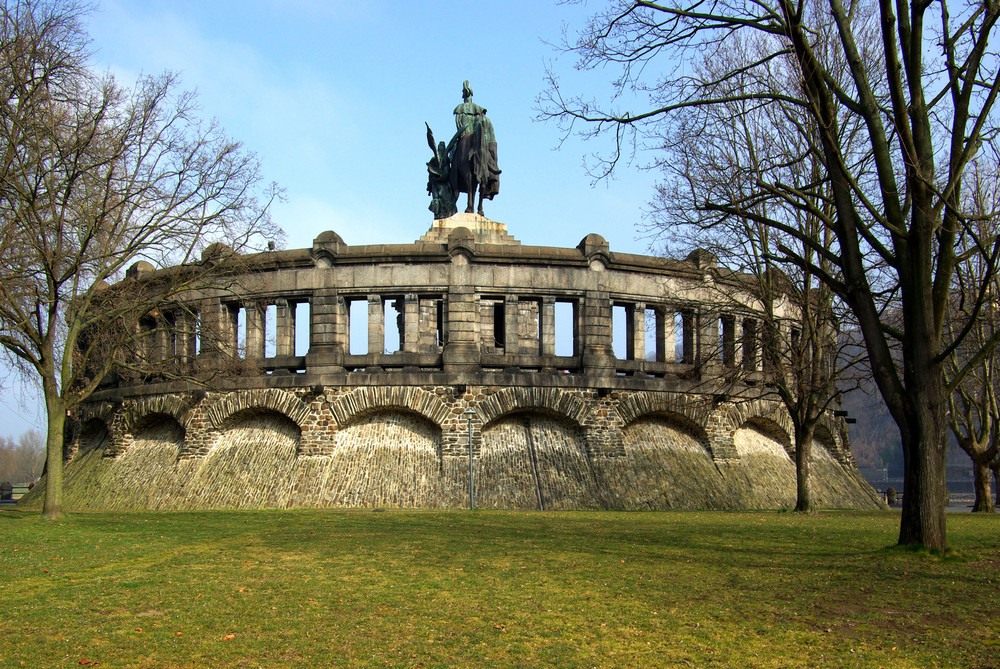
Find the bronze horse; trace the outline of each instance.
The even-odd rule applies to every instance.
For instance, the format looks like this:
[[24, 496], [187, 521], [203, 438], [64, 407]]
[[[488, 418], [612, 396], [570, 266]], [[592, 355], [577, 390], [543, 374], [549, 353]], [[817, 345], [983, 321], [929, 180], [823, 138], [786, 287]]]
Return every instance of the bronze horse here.
[[460, 128], [452, 140], [449, 150], [451, 158], [450, 182], [457, 199], [458, 193], [468, 193], [466, 213], [472, 213], [477, 187], [479, 192], [477, 214], [483, 215], [483, 198], [492, 200], [499, 191], [499, 179], [500, 171], [497, 166], [497, 145], [492, 125], [483, 108], [465, 128]]

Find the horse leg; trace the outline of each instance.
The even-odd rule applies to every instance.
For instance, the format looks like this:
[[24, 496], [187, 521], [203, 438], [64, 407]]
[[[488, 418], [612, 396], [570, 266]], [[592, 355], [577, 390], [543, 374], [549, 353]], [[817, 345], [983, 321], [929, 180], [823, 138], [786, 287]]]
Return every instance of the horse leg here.
[[482, 189], [480, 186], [480, 191], [478, 203], [478, 213], [480, 216], [484, 216], [483, 205], [483, 200]]
[[468, 193], [467, 204], [467, 208], [465, 213], [473, 213], [474, 211], [473, 204], [474, 206], [474, 198], [476, 190], [474, 186], [469, 189]]

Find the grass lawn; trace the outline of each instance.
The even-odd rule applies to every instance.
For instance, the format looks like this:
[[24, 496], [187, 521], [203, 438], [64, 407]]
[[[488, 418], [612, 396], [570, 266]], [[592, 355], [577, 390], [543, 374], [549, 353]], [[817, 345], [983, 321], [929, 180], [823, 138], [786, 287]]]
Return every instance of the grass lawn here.
[[102, 666], [563, 666], [568, 667], [725, 666], [1000, 667], [1000, 516], [949, 515], [950, 555], [943, 557], [892, 548], [898, 529], [899, 513], [826, 512], [807, 517], [779, 512], [721, 513], [314, 511], [74, 514], [61, 521], [45, 522], [36, 514], [13, 510], [0, 512], [0, 667]]

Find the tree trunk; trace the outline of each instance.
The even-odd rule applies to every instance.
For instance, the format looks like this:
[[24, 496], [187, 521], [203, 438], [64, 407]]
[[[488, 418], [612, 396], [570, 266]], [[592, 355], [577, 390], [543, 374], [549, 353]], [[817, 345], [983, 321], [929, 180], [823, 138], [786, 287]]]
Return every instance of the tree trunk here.
[[63, 515], [63, 507], [62, 502], [63, 492], [64, 440], [65, 412], [57, 398], [50, 397], [46, 387], [47, 426], [46, 453], [45, 491], [42, 517], [50, 519], [58, 518]]
[[814, 426], [800, 427], [796, 426], [795, 431], [795, 453], [797, 496], [795, 511], [800, 512], [813, 512], [813, 502], [810, 475], [811, 452], [814, 432]]
[[946, 435], [945, 422], [942, 415], [944, 404], [940, 402], [932, 402], [934, 389], [925, 387], [918, 391], [910, 391], [915, 396], [912, 404], [916, 414], [915, 419], [901, 429], [904, 463], [904, 486], [899, 541], [900, 545], [919, 545], [943, 553], [946, 548], [946, 526], [945, 509], [947, 493], [945, 479], [945, 445]]
[[987, 462], [973, 461], [975, 500], [972, 511], [992, 513], [994, 510], [993, 499], [991, 495], [990, 480], [990, 470]]

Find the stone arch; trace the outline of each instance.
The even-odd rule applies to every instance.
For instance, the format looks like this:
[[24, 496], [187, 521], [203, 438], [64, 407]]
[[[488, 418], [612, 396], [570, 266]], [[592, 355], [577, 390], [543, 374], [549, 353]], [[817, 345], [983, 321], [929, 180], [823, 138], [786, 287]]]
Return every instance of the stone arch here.
[[300, 438], [303, 430], [300, 424], [283, 412], [272, 408], [264, 408], [256, 406], [241, 409], [228, 415], [216, 428], [220, 436], [234, 428], [242, 426], [257, 419], [268, 421], [276, 420], [288, 424], [288, 429], [297, 433], [297, 437]]
[[845, 463], [846, 455], [843, 442], [840, 434], [832, 423], [832, 419], [825, 417], [815, 427], [813, 443], [826, 449], [827, 453], [834, 459], [841, 463]]
[[725, 482], [713, 453], [706, 429], [681, 414], [665, 411], [643, 413], [622, 429], [622, 444], [625, 457], [601, 461], [602, 478], [607, 482], [609, 499], [614, 508], [635, 510], [646, 509], [697, 509], [726, 507]]
[[338, 431], [328, 457], [327, 469], [331, 474], [320, 494], [337, 505], [371, 507], [431, 507], [444, 505], [449, 481], [454, 478], [453, 473], [446, 473], [441, 453], [441, 426], [419, 411], [397, 406], [383, 406], [356, 413]]
[[421, 415], [439, 428], [450, 413], [448, 406], [435, 394], [415, 386], [399, 387], [374, 386], [358, 388], [330, 402], [330, 410], [339, 428], [343, 427], [371, 413], [389, 409], [400, 409]]
[[527, 406], [513, 409], [493, 418], [482, 429], [476, 476], [476, 504], [483, 507], [546, 510], [581, 508], [604, 508], [599, 486], [588, 455], [582, 427], [570, 417], [551, 408]]
[[289, 505], [295, 493], [292, 483], [298, 463], [298, 452], [301, 439], [301, 426], [286, 413], [273, 408], [262, 408], [256, 404], [229, 413], [217, 427], [217, 432], [203, 460], [195, 466], [185, 465], [191, 467], [185, 489], [199, 499], [198, 505], [209, 508], [283, 508]]
[[95, 419], [102, 420], [106, 426], [110, 426], [113, 420], [115, 412], [117, 408], [114, 404], [102, 402], [97, 404], [91, 404], [83, 406], [80, 411], [77, 419], [81, 425], [90, 420]]
[[182, 428], [186, 429], [190, 414], [190, 402], [181, 396], [173, 395], [160, 395], [149, 397], [144, 397], [137, 401], [129, 404], [122, 408], [120, 423], [122, 431], [126, 433], [132, 433], [134, 429], [150, 416], [155, 415], [164, 415], [172, 417]]
[[98, 415], [95, 411], [93, 415], [81, 419], [77, 440], [76, 452], [82, 454], [95, 450], [107, 452], [112, 448], [112, 436], [110, 428], [106, 419]]
[[626, 430], [637, 423], [654, 420], [662, 423], [671, 428], [687, 435], [696, 441], [708, 454], [712, 454], [711, 441], [708, 433], [703, 425], [693, 420], [687, 415], [666, 410], [661, 410], [643, 414], [630, 421], [622, 430]]
[[158, 493], [164, 476], [169, 480], [169, 473], [183, 450], [187, 429], [175, 416], [164, 412], [151, 412], [132, 422], [127, 432], [121, 433], [120, 448], [114, 455], [119, 462], [116, 467], [121, 472], [130, 472], [136, 482], [135, 489], [151, 495]]
[[649, 415], [658, 415], [672, 417], [678, 422], [695, 426], [704, 434], [711, 410], [710, 405], [703, 398], [697, 401], [692, 399], [690, 395], [677, 393], [636, 393], [623, 400], [618, 404], [617, 411], [624, 427], [636, 420]]
[[121, 403], [108, 402], [107, 403], [84, 405], [72, 421], [73, 425], [68, 425], [71, 421], [67, 419], [67, 430], [64, 430], [64, 438], [72, 436], [72, 446], [64, 442], [64, 456], [71, 460], [78, 455], [94, 450], [95, 446], [91, 445], [93, 430], [103, 431], [101, 450], [104, 457], [115, 457], [121, 453], [125, 446], [121, 426], [123, 412]]
[[724, 417], [731, 429], [737, 429], [746, 423], [751, 422], [772, 424], [785, 433], [790, 441], [793, 430], [791, 419], [784, 407], [778, 403], [761, 400], [738, 401], [727, 405]]
[[582, 427], [590, 410], [588, 404], [577, 395], [554, 388], [534, 387], [509, 387], [501, 390], [487, 397], [473, 407], [484, 426], [504, 416], [522, 411], [535, 411], [540, 410], [559, 415], [573, 423], [577, 428]]
[[261, 390], [236, 391], [227, 394], [219, 399], [206, 410], [207, 419], [213, 428], [219, 429], [233, 416], [242, 412], [268, 410], [282, 415], [294, 423], [301, 431], [304, 423], [310, 414], [309, 407], [293, 394], [279, 389], [270, 388]]
[[754, 416], [747, 419], [737, 429], [752, 429], [761, 434], [779, 443], [790, 457], [794, 459], [794, 443], [792, 437], [787, 428], [781, 425], [771, 417]]

